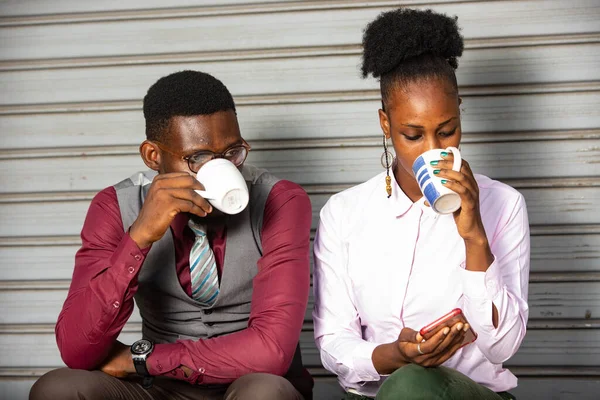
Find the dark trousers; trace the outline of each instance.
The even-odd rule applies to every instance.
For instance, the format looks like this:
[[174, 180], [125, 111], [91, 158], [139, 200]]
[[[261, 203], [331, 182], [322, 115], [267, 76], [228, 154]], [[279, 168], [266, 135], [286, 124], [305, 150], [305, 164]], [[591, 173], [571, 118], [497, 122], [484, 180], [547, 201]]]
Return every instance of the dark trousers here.
[[282, 377], [269, 374], [256, 373], [243, 376], [229, 385], [192, 385], [186, 382], [162, 377], [155, 378], [153, 386], [147, 390], [142, 388], [140, 379], [136, 378], [126, 380], [115, 378], [100, 371], [88, 371], [63, 368], [51, 371], [40, 378], [33, 386], [30, 393], [29, 400], [184, 400], [234, 400], [238, 399], [249, 400], [305, 400], [302, 396], [292, 385], [289, 381]]
[[[514, 396], [507, 392], [497, 393], [477, 383], [458, 371], [445, 367], [425, 368], [415, 364], [409, 364], [397, 370], [385, 380], [377, 394], [375, 400], [515, 400]], [[362, 400], [371, 398], [350, 393], [346, 393], [345, 400]]]

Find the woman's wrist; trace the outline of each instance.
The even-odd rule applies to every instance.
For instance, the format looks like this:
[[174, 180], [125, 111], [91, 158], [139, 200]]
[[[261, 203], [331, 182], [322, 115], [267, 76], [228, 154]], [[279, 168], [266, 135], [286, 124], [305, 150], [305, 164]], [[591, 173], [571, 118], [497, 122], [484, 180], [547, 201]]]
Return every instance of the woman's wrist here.
[[378, 373], [383, 375], [392, 373], [403, 366], [409, 363], [403, 356], [400, 351], [398, 341], [380, 345], [375, 348], [372, 355], [372, 361], [374, 366]]
[[472, 237], [465, 239], [464, 238], [465, 245], [468, 247], [481, 248], [489, 247], [489, 243], [486, 235], [485, 232], [484, 232], [476, 234]]
[[494, 258], [486, 236], [484, 235], [469, 240], [465, 240], [466, 260], [466, 269], [472, 271], [478, 271], [485, 272], [493, 262]]

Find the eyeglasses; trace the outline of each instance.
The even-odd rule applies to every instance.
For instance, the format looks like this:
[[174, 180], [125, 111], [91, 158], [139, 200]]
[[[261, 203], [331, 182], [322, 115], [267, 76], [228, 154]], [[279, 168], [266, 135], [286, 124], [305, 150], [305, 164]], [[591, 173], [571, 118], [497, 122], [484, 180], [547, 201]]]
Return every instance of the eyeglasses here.
[[237, 144], [229, 148], [222, 153], [216, 153], [207, 150], [203, 150], [187, 156], [183, 154], [174, 151], [157, 142], [152, 142], [162, 150], [186, 161], [190, 170], [195, 173], [206, 163], [216, 158], [223, 158], [233, 163], [237, 167], [243, 164], [251, 148], [249, 144], [244, 139], [242, 144]]

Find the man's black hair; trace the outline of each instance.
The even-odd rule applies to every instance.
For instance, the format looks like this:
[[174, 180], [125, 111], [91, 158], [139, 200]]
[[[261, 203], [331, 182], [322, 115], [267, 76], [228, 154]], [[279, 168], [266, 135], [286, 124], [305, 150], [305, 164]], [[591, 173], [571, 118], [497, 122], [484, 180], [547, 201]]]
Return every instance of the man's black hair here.
[[148, 140], [164, 141], [170, 118], [176, 116], [209, 115], [219, 111], [235, 110], [235, 104], [231, 94], [222, 82], [209, 74], [197, 71], [186, 70], [174, 73], [161, 78], [149, 88], [143, 102], [143, 110], [146, 123], [146, 136]]
[[458, 66], [458, 59], [462, 54], [464, 46], [457, 22], [457, 18], [451, 18], [443, 14], [436, 13], [431, 10], [417, 10], [402, 8], [392, 11], [382, 13], [366, 27], [363, 37], [363, 53], [362, 76], [367, 77], [370, 73], [374, 78], [379, 78], [383, 102], [389, 99], [392, 90], [419, 79], [428, 78], [440, 78], [447, 79], [454, 89], [458, 92], [455, 70]]

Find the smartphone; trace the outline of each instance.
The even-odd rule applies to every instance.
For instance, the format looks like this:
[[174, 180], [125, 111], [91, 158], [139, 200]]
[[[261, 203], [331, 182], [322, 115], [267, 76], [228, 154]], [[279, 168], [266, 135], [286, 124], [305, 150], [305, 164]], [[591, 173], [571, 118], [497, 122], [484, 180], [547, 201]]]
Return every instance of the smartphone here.
[[[451, 327], [460, 321], [464, 324], [468, 322], [461, 309], [456, 307], [455, 309], [424, 327], [419, 332], [423, 338], [427, 340], [436, 334], [440, 330], [446, 327]], [[477, 339], [477, 335], [469, 324], [469, 328], [464, 337], [461, 347], [462, 347], [473, 342]]]

